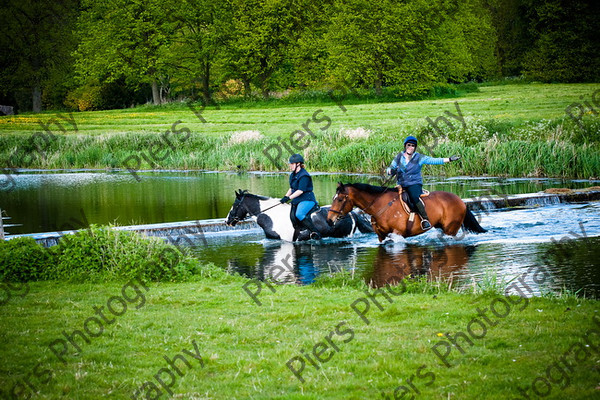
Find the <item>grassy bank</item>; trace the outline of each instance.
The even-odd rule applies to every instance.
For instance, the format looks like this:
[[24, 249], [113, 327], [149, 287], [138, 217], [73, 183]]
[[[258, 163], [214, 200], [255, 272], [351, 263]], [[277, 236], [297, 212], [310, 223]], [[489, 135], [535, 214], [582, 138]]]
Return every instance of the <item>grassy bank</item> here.
[[[45, 267], [52, 271], [63, 271], [63, 280], [38, 281], [33, 267], [28, 276], [15, 276], [6, 258], [0, 263], [2, 280], [3, 295], [0, 316], [0, 353], [4, 362], [0, 368], [0, 397], [55, 399], [64, 397], [81, 399], [168, 398], [203, 399], [336, 399], [399, 398], [405, 392], [418, 391], [416, 398], [433, 399], [520, 398], [519, 387], [534, 399], [536, 391], [552, 399], [587, 399], [598, 395], [599, 334], [589, 330], [600, 329], [597, 301], [572, 297], [524, 299], [516, 296], [502, 297], [494, 284], [482, 286], [476, 293], [451, 291], [445, 286], [420, 280], [376, 291], [346, 274], [322, 277], [310, 286], [275, 285], [271, 291], [264, 283], [259, 294], [257, 282], [229, 275], [215, 266], [199, 266], [197, 261], [179, 265], [168, 258], [156, 264], [157, 249], [163, 254], [178, 254], [174, 247], [131, 235], [121, 237], [103, 228], [81, 233], [54, 251], [55, 261]], [[32, 244], [11, 252], [13, 263], [28, 262], [35, 265], [48, 262]], [[133, 277], [144, 271], [183, 270], [189, 271], [173, 284], [171, 275]], [[79, 259], [86, 266], [65, 271], [57, 264]], [[98, 283], [76, 283], [88, 280], [82, 271], [96, 270]], [[149, 252], [148, 260], [129, 261], [143, 252]], [[0, 256], [6, 255], [7, 243], [0, 246]], [[458, 337], [462, 352], [450, 342]], [[119, 252], [130, 256], [116, 257]]]
[[[522, 85], [485, 86], [460, 98], [372, 104], [331, 103], [266, 105], [232, 104], [204, 109], [196, 104], [195, 113], [184, 104], [173, 104], [161, 107], [141, 107], [133, 109], [66, 114], [48, 113], [0, 117], [0, 166], [20, 168], [120, 168], [147, 169], [280, 170], [290, 153], [286, 148], [304, 153], [311, 170], [377, 173], [401, 147], [401, 139], [410, 133], [416, 135], [423, 141], [422, 152], [442, 156], [458, 153], [464, 156], [462, 163], [443, 168], [447, 174], [529, 176], [555, 176], [587, 178], [600, 176], [600, 118], [589, 109], [578, 122], [569, 117], [565, 110], [573, 103], [591, 102], [593, 93], [600, 89], [600, 84]], [[572, 114], [579, 116], [578, 108], [572, 108]], [[42, 124], [52, 132], [42, 130]]]
[[[535, 299], [526, 305], [512, 306], [509, 315], [501, 319], [489, 315], [496, 326], [487, 326], [485, 338], [473, 340], [473, 347], [462, 341], [463, 355], [455, 347], [445, 359], [450, 366], [446, 367], [431, 349], [444, 339], [441, 335], [467, 331], [467, 325], [478, 335], [483, 334], [480, 325], [469, 325], [481, 309], [487, 309], [496, 297], [492, 295], [478, 296], [453, 293], [406, 293], [392, 297], [391, 305], [382, 295], [377, 296], [384, 310], [380, 312], [372, 303], [366, 324], [350, 306], [357, 300], [365, 297], [365, 292], [351, 287], [277, 286], [275, 294], [265, 289], [260, 296], [263, 306], [256, 305], [242, 288], [246, 280], [222, 275], [194, 283], [160, 284], [137, 285], [144, 298], [136, 300], [114, 324], [105, 326], [102, 334], [86, 343], [78, 337], [80, 352], [70, 345], [63, 356], [63, 344], [55, 344], [54, 349], [65, 359], [63, 364], [50, 349], [48, 345], [82, 328], [86, 319], [95, 315], [94, 307], [105, 307], [110, 298], [121, 295], [123, 285], [115, 283], [95, 284], [31, 283], [29, 293], [23, 298], [13, 298], [3, 306], [0, 321], [2, 327], [0, 388], [5, 393], [20, 382], [27, 394], [25, 379], [37, 390], [36, 398], [127, 399], [146, 382], [151, 382], [168, 397], [154, 376], [168, 366], [163, 356], [172, 358], [186, 350], [193, 354], [195, 341], [203, 363], [189, 356], [190, 367], [178, 360], [182, 376], [177, 375], [171, 389], [175, 398], [198, 399], [340, 399], [381, 398], [381, 392], [391, 399], [401, 385], [410, 389], [409, 380], [420, 393], [417, 398], [436, 399], [494, 399], [521, 398], [517, 387], [525, 388], [531, 398], [536, 398], [531, 385], [539, 376], [546, 378], [547, 370], [566, 354], [572, 370], [560, 365], [551, 371], [550, 389], [538, 382], [538, 392], [550, 391], [550, 399], [587, 399], [597, 396], [598, 376], [598, 352], [587, 349], [581, 335], [596, 325], [591, 321], [598, 308], [596, 301]], [[331, 359], [319, 364], [319, 371], [306, 361], [302, 384], [285, 365], [290, 359], [312, 349], [336, 328], [343, 334], [331, 337], [338, 351], [330, 346], [322, 355]], [[156, 394], [149, 383], [145, 391], [152, 399]], [[168, 384], [171, 380], [167, 372], [158, 375]], [[573, 347], [576, 343], [580, 352], [576, 362]], [[437, 345], [438, 352], [444, 355], [445, 346]]]

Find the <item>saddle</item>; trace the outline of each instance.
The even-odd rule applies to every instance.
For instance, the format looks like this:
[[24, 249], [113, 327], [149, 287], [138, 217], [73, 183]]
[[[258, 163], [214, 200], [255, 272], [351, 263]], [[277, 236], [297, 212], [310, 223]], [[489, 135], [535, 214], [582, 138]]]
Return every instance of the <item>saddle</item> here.
[[[400, 200], [403, 207], [406, 213], [410, 215], [411, 214], [419, 212], [416, 209], [415, 205], [411, 202], [407, 192], [404, 192], [401, 186], [397, 186], [398, 191]], [[421, 194], [420, 196], [421, 198], [429, 196], [430, 192], [427, 190], [423, 189]]]
[[[297, 219], [295, 214], [296, 214], [297, 205], [292, 205], [290, 212], [290, 219], [295, 230], [303, 229], [303, 228], [300, 223]], [[320, 210], [320, 206], [318, 204], [314, 204], [316, 205], [307, 213], [306, 218], [311, 218], [311, 215], [315, 212]]]

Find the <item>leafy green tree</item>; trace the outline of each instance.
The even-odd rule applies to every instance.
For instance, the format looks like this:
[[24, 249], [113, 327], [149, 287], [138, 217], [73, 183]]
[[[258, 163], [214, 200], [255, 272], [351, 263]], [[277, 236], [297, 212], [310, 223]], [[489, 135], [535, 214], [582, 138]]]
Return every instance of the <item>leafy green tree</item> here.
[[494, 56], [494, 46], [489, 43], [494, 36], [489, 13], [478, 0], [467, 0], [463, 2], [414, 0], [402, 2], [387, 0], [373, 2], [366, 0], [336, 1], [336, 10], [326, 35], [330, 55], [329, 64], [334, 75], [347, 81], [374, 87], [377, 94], [381, 94], [381, 86], [388, 85], [407, 84], [430, 85], [437, 82], [462, 81], [471, 77], [488, 75], [495, 67]]
[[600, 3], [595, 0], [524, 0], [528, 13], [530, 32], [534, 42], [524, 58], [524, 73], [530, 78], [548, 81], [573, 82], [584, 81], [597, 81], [600, 77]]
[[166, 68], [164, 58], [166, 52], [172, 40], [177, 24], [165, 10], [169, 3], [159, 0], [108, 0], [104, 1], [84, 0], [82, 13], [79, 22], [79, 30], [80, 40], [77, 52], [77, 69], [84, 81], [96, 79], [101, 82], [112, 82], [124, 76], [131, 83], [149, 83], [152, 88], [153, 104], [159, 104], [164, 100], [159, 88], [159, 83], [165, 86]]
[[521, 74], [524, 54], [529, 50], [533, 42], [529, 30], [527, 16], [527, 9], [523, 3], [523, 0], [484, 0], [484, 5], [490, 12], [492, 25], [495, 31], [496, 40], [488, 42], [495, 46], [495, 57], [498, 63], [498, 75], [503, 76], [516, 76]]
[[77, 15], [77, 0], [33, 0], [27, 1], [7, 0], [0, 10], [0, 48], [0, 85], [4, 95], [24, 89], [30, 93], [32, 110], [38, 112], [42, 110], [42, 96], [44, 92], [54, 91], [63, 82], [69, 79], [71, 60], [70, 54], [74, 47], [74, 40], [71, 34]]
[[211, 89], [212, 75], [213, 68], [217, 60], [222, 54], [230, 27], [231, 13], [229, 3], [216, 0], [185, 0], [173, 3], [172, 16], [178, 24], [178, 29], [168, 50], [167, 64], [172, 67], [179, 82], [185, 88], [193, 89], [198, 82], [206, 105], [212, 103]]
[[300, 2], [296, 0], [229, 0], [233, 11], [231, 31], [226, 52], [225, 63], [231, 72], [232, 77], [240, 78], [244, 84], [246, 96], [250, 94], [251, 83], [255, 83], [261, 90], [263, 97], [267, 98], [272, 87], [272, 77], [288, 58], [291, 46], [295, 43], [300, 31], [302, 10]]

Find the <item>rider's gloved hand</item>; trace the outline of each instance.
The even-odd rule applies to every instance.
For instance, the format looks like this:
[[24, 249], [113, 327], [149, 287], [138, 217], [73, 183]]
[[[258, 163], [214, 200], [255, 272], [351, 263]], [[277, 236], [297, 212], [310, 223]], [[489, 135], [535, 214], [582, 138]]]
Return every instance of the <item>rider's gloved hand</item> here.
[[281, 198], [280, 201], [282, 203], [286, 203], [291, 199], [287, 196], [285, 196]]
[[450, 157], [449, 158], [449, 159], [452, 163], [452, 161], [456, 161], [460, 159], [462, 157], [459, 155], [454, 155]]
[[388, 175], [396, 175], [397, 171], [397, 169], [395, 168], [387, 168], [387, 171], [386, 171]]

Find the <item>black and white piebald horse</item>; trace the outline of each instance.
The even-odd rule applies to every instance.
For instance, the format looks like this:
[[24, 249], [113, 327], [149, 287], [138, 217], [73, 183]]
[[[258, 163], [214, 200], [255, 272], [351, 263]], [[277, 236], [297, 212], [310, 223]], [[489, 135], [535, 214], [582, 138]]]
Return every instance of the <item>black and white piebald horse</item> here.
[[[280, 203], [279, 199], [251, 194], [246, 191], [238, 190], [236, 194], [236, 198], [227, 217], [226, 224], [234, 226], [239, 222], [251, 216], [255, 216], [257, 223], [263, 230], [268, 239], [279, 239], [291, 242], [297, 240], [309, 240], [310, 232], [295, 229], [290, 218], [291, 205]], [[322, 237], [345, 237], [354, 234], [357, 229], [362, 233], [373, 233], [372, 227], [368, 221], [354, 212], [350, 213], [333, 226], [329, 226], [326, 220], [329, 207], [321, 207], [319, 211], [313, 212], [310, 216]]]

